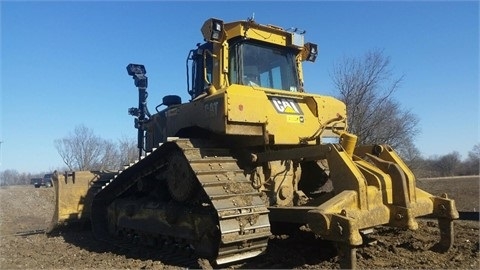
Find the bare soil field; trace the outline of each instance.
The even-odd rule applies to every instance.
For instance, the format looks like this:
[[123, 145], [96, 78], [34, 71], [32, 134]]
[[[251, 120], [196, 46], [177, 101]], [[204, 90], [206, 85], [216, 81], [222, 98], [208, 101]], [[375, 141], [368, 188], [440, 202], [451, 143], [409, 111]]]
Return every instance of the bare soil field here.
[[[89, 231], [83, 230], [64, 231], [53, 236], [48, 236], [41, 232], [48, 226], [54, 210], [54, 191], [51, 187], [37, 189], [32, 186], [14, 186], [0, 188], [0, 269], [173, 269], [182, 267], [170, 264], [158, 257], [155, 249], [135, 246], [127, 248], [114, 247], [94, 239]], [[394, 268], [409, 269], [480, 269], [479, 233], [480, 221], [455, 221], [455, 243], [452, 249], [445, 253], [437, 253], [430, 250], [439, 239], [439, 232], [436, 220], [419, 219], [419, 230], [412, 231], [383, 227], [379, 228], [369, 236], [371, 243], [357, 249], [358, 267], [362, 269], [390, 269]], [[268, 268], [323, 269], [339, 268], [337, 253], [331, 243], [317, 239], [310, 234], [301, 232], [294, 236], [288, 237], [277, 236], [271, 238], [266, 254], [241, 263], [230, 265], [225, 268], [253, 269]], [[447, 179], [418, 179], [418, 186], [435, 195], [445, 193], [456, 200], [458, 211], [479, 211], [479, 200], [480, 180], [478, 176]]]

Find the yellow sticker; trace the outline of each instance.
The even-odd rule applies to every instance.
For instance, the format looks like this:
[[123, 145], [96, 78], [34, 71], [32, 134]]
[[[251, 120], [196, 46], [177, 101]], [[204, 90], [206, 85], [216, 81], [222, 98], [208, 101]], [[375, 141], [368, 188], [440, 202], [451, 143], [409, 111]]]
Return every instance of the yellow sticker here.
[[287, 122], [290, 123], [303, 123], [304, 121], [304, 117], [300, 115], [287, 115]]

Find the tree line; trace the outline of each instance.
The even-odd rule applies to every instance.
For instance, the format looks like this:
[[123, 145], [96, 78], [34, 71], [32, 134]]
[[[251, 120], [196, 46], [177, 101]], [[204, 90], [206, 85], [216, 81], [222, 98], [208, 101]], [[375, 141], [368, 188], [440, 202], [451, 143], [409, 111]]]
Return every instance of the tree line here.
[[[54, 141], [54, 145], [62, 159], [65, 165], [55, 169], [60, 172], [67, 171], [94, 170], [119, 170], [125, 165], [129, 164], [139, 157], [135, 139], [129, 138], [121, 138], [116, 142], [104, 139], [94, 133], [93, 129], [88, 128], [84, 125], [78, 125], [73, 131], [64, 137]], [[21, 172], [14, 170], [8, 169], [0, 172], [0, 186], [17, 185], [29, 185], [32, 178], [41, 178], [47, 172], [36, 174]]]
[[0, 186], [21, 185], [25, 185], [30, 184], [30, 179], [43, 177], [43, 174], [34, 174], [22, 172], [18, 172], [17, 170], [9, 169], [5, 170], [0, 172]]
[[476, 144], [468, 154], [468, 156], [462, 160], [460, 154], [456, 151], [440, 156], [436, 156], [428, 158], [424, 158], [420, 157], [408, 162], [409, 165], [415, 174], [417, 178], [442, 177], [472, 175], [480, 175], [480, 144]]

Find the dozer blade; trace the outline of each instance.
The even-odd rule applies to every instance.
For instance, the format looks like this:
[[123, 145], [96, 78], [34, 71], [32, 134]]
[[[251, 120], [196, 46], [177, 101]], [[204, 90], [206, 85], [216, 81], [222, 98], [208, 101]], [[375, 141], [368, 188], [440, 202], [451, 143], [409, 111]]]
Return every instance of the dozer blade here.
[[66, 172], [62, 174], [55, 172], [52, 178], [55, 192], [55, 208], [51, 222], [46, 231], [47, 233], [51, 233], [60, 226], [74, 224], [86, 225], [90, 218], [92, 200], [97, 191], [111, 179], [115, 174], [114, 172], [102, 171], [76, 171], [74, 172]]
[[453, 200], [447, 198], [445, 194], [440, 197], [428, 193], [416, 187], [414, 175], [396, 153], [388, 145], [356, 147], [355, 153], [349, 153], [340, 145], [331, 145], [326, 156], [329, 164], [330, 174], [334, 190], [335, 196], [307, 213], [308, 224], [312, 231], [326, 239], [337, 242], [342, 259], [341, 268], [356, 268], [356, 258], [355, 249], [364, 243], [361, 234], [377, 226], [389, 226], [414, 230], [418, 229], [417, 217], [429, 215], [438, 218], [441, 237], [438, 244], [432, 249], [443, 252], [449, 249], [453, 244], [454, 239], [453, 226], [453, 220], [458, 219], [459, 215]]

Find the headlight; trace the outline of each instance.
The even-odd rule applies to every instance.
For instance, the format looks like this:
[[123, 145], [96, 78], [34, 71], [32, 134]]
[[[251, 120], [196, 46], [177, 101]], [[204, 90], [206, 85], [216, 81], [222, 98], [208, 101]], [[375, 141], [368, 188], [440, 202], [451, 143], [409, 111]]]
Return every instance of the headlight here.
[[317, 44], [310, 43], [306, 43], [305, 46], [306, 51], [307, 49], [307, 55], [305, 60], [313, 62], [315, 61], [318, 54], [318, 48]]

